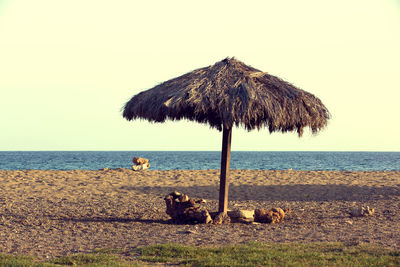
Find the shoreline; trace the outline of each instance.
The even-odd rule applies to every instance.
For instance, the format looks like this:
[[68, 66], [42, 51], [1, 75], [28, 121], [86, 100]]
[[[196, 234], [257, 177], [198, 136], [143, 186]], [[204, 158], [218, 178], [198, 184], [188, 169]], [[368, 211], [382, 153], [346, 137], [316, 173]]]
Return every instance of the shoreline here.
[[[98, 170], [104, 168], [131, 168], [131, 160], [133, 156], [139, 156], [150, 160], [152, 170], [171, 170], [180, 169], [184, 170], [219, 169], [221, 153], [216, 151], [183, 151], [179, 152], [165, 151], [144, 151], [140, 152], [118, 151], [111, 152], [107, 151], [57, 151], [31, 152], [20, 152], [0, 153], [1, 169], [6, 170], [38, 169], [43, 170]], [[242, 170], [287, 170], [291, 168], [295, 170], [326, 171], [330, 170], [341, 171], [400, 171], [400, 167], [396, 163], [400, 161], [400, 152], [333, 152], [307, 151], [293, 152], [279, 151], [275, 152], [271, 151], [266, 152], [260, 151], [233, 151], [231, 157], [231, 169]]]

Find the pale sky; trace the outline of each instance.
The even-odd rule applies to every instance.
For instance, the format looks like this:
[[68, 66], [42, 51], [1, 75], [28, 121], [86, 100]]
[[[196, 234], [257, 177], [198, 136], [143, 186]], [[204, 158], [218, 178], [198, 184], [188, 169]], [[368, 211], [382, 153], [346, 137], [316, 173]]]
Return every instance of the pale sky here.
[[145, 121], [129, 122], [122, 118], [121, 108], [132, 96], [162, 82], [198, 68], [208, 66], [227, 57], [235, 57], [244, 63], [288, 81], [320, 98], [332, 115], [327, 128], [314, 137], [306, 129], [304, 137], [298, 139], [297, 134], [270, 133], [266, 130], [248, 132], [240, 128], [233, 129], [232, 150], [267, 151], [400, 151], [400, 0], [278, 1], [202, 1], [176, 0], [144, 1], [24, 0], [0, 0], [0, 150], [220, 150], [222, 134], [208, 126], [186, 121], [151, 124]]

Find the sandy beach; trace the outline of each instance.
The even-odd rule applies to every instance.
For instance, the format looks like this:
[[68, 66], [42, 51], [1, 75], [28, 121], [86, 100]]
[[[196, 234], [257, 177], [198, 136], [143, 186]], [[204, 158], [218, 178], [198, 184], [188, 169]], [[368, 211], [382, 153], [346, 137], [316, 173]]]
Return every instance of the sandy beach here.
[[[201, 246], [242, 243], [251, 241], [272, 242], [332, 242], [339, 241], [348, 244], [367, 243], [400, 250], [400, 172], [299, 171], [231, 170], [229, 209], [248, 209], [277, 207], [290, 208], [293, 212], [280, 224], [256, 224], [234, 223], [227, 225], [175, 225], [165, 212], [164, 196], [175, 190], [187, 194], [193, 198], [207, 199], [206, 207], [211, 211], [217, 211], [219, 176], [219, 170], [189, 171], [178, 170], [170, 171], [158, 171], [150, 170], [136, 172], [124, 168], [99, 171], [42, 171], [38, 170], [16, 171], [0, 170], [0, 253], [25, 254], [45, 258], [50, 258], [78, 252], [88, 252], [102, 248], [116, 248], [128, 250], [141, 245], [160, 243], [175, 243]], [[363, 206], [375, 208], [375, 215], [370, 217], [352, 217], [349, 213], [352, 208]]]

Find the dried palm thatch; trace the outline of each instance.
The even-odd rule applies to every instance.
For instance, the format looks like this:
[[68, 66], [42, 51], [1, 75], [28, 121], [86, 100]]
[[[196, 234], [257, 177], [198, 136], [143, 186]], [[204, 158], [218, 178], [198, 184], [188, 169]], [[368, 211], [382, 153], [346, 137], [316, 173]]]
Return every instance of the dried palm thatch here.
[[129, 120], [140, 118], [155, 122], [163, 122], [167, 119], [175, 120], [186, 119], [208, 124], [213, 128], [220, 130], [227, 128], [231, 129], [233, 125], [244, 126], [248, 131], [267, 127], [270, 132], [279, 131], [283, 132], [297, 131], [300, 137], [305, 127], [309, 126], [314, 134], [325, 127], [330, 116], [327, 109], [318, 98], [308, 92], [304, 91], [277, 77], [248, 66], [233, 58], [227, 58], [213, 65], [198, 69], [158, 85], [153, 88], [138, 94], [125, 104], [122, 116]]

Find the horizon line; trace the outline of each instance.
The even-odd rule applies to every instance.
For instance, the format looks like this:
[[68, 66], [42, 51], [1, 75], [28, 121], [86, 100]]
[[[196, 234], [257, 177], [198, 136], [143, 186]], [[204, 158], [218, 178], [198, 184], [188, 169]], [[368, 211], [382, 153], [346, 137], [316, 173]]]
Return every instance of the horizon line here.
[[[221, 150], [0, 150], [0, 152], [221, 152]], [[398, 153], [400, 151], [392, 150], [233, 150], [230, 152], [393, 152]]]

